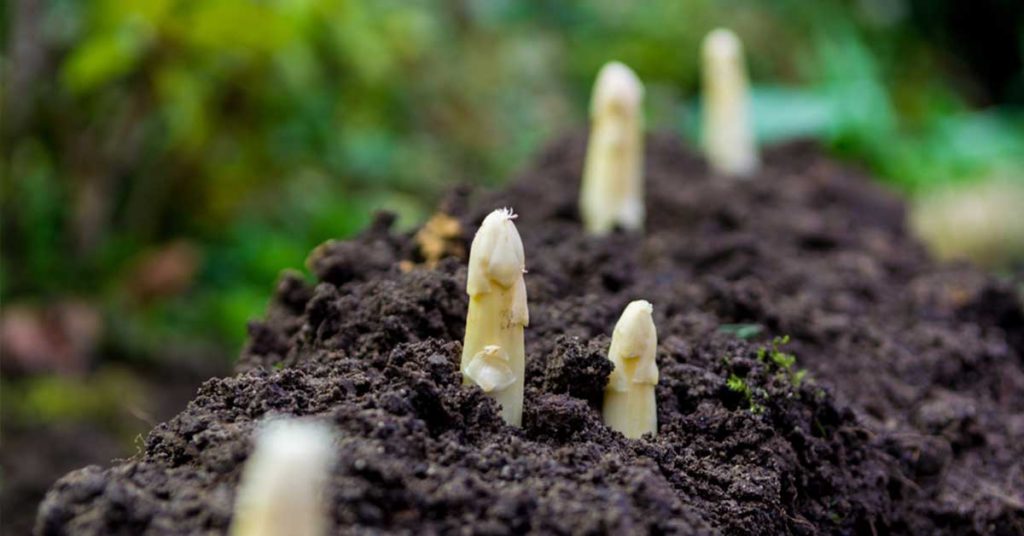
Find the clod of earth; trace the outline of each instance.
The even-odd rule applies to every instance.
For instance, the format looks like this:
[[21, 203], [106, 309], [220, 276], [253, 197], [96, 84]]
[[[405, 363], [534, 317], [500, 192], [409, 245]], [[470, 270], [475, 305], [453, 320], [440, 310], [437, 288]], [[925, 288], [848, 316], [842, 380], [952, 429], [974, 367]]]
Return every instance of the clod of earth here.
[[[1014, 534], [1024, 526], [1024, 352], [1021, 298], [1014, 286], [970, 267], [935, 263], [905, 230], [903, 204], [863, 177], [802, 144], [767, 150], [753, 181], [724, 181], [672, 136], [653, 136], [646, 141], [647, 216], [644, 233], [612, 232], [600, 238], [583, 233], [576, 202], [587, 140], [579, 135], [551, 145], [521, 177], [499, 192], [459, 191], [441, 209], [460, 222], [462, 248], [452, 248], [429, 269], [413, 235], [395, 233], [386, 215], [356, 239], [325, 245], [310, 261], [317, 283], [285, 275], [264, 318], [250, 326], [250, 337], [234, 376], [209, 380], [182, 414], [154, 428], [138, 455], [108, 467], [86, 467], [56, 482], [39, 510], [40, 534], [213, 533], [227, 531], [254, 429], [267, 413], [316, 417], [335, 429], [337, 462], [326, 476], [329, 531], [339, 533], [486, 533], [883, 534]], [[521, 428], [504, 424], [497, 403], [476, 386], [464, 386], [459, 367], [467, 308], [467, 245], [482, 220], [499, 206], [514, 206], [529, 263], [530, 329], [526, 331], [525, 401]], [[626, 304], [639, 296], [652, 298], [658, 334], [657, 435], [627, 439], [601, 422], [601, 403], [610, 372], [609, 333]], [[771, 340], [787, 333], [791, 340], [772, 359]], [[750, 400], [726, 384], [734, 377], [750, 391]], [[734, 326], [760, 326], [740, 338]]]

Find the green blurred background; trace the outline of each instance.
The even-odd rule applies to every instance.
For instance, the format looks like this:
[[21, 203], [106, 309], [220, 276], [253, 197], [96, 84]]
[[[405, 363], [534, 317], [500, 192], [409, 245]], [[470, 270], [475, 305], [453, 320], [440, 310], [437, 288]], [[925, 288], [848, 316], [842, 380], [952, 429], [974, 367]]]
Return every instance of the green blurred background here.
[[[2, 7], [2, 263], [0, 269], [3, 441], [2, 508], [26, 509], [61, 470], [131, 452], [133, 437], [178, 411], [202, 378], [227, 371], [243, 340], [247, 321], [261, 314], [280, 269], [300, 266], [317, 243], [357, 232], [377, 208], [393, 209], [406, 227], [425, 219], [443, 190], [456, 182], [497, 185], [510, 176], [548, 139], [585, 124], [589, 87], [600, 64], [615, 58], [632, 65], [647, 85], [648, 125], [697, 139], [699, 41], [710, 28], [727, 24], [747, 45], [757, 134], [766, 143], [808, 136], [912, 197], [916, 224], [941, 256], [969, 255], [979, 262], [1006, 270], [1024, 250], [1024, 4], [1017, 0], [841, 0], [586, 2], [319, 0], [13, 0]], [[21, 467], [29, 454], [61, 461]], [[69, 454], [54, 444], [92, 439]]]

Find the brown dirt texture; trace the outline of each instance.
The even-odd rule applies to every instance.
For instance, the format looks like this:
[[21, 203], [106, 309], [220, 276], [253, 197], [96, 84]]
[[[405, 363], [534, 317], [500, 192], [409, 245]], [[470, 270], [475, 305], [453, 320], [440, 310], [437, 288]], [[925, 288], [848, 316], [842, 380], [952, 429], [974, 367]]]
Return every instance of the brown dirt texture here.
[[[860, 173], [835, 163], [811, 145], [795, 144], [767, 150], [761, 172], [747, 181], [715, 176], [678, 138], [650, 136], [646, 152], [646, 230], [597, 238], [582, 233], [576, 206], [586, 138], [577, 135], [557, 140], [501, 192], [461, 188], [449, 195], [429, 231], [396, 233], [387, 214], [354, 240], [326, 243], [309, 260], [315, 284], [293, 271], [282, 275], [265, 318], [250, 325], [251, 337], [233, 376], [207, 381], [185, 411], [152, 430], [137, 456], [108, 468], [92, 466], [70, 473], [54, 485], [40, 509], [36, 529], [41, 534], [188, 534], [224, 532], [230, 524], [236, 488], [255, 426], [269, 414], [312, 416], [328, 422], [338, 431], [337, 456], [327, 492], [334, 533], [605, 534], [1024, 534], [1024, 311], [1019, 286], [964, 264], [936, 264], [905, 228], [904, 204]], [[523, 428], [505, 426], [494, 402], [462, 381], [458, 368], [467, 305], [465, 255], [478, 224], [491, 209], [513, 207], [526, 252], [530, 323], [526, 331], [527, 389]], [[613, 325], [626, 304], [637, 298], [653, 302], [659, 338], [658, 435], [630, 441], [601, 423], [600, 399], [611, 366], [605, 357]]]

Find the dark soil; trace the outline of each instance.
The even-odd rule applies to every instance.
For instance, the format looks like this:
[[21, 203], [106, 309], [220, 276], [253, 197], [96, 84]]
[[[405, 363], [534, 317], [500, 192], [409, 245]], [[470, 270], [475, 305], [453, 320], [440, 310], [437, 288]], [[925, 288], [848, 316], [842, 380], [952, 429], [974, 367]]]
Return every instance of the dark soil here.
[[[935, 264], [904, 228], [903, 204], [860, 174], [835, 164], [808, 145], [793, 145], [768, 152], [762, 174], [748, 183], [715, 177], [675, 138], [650, 139], [647, 162], [648, 230], [642, 235], [619, 233], [600, 240], [582, 235], [575, 206], [585, 141], [576, 137], [555, 144], [502, 193], [456, 192], [441, 209], [463, 223], [438, 263], [423, 257], [424, 236], [394, 234], [386, 215], [355, 241], [325, 244], [310, 259], [318, 284], [285, 274], [265, 320], [254, 324], [235, 377], [208, 381], [186, 411], [152, 430], [143, 453], [113, 468], [90, 467], [68, 474], [53, 487], [39, 513], [37, 529], [42, 534], [192, 533], [224, 531], [230, 522], [233, 497], [254, 425], [268, 413], [320, 416], [342, 432], [329, 492], [337, 532], [482, 533], [965, 534], [1024, 534], [1024, 310], [1016, 288], [968, 266]], [[464, 289], [466, 247], [483, 215], [500, 206], [514, 206], [526, 250], [531, 324], [527, 331], [527, 392], [523, 429], [505, 427], [488, 397], [462, 383], [457, 370], [467, 299]], [[653, 301], [659, 334], [658, 436], [629, 440], [603, 426], [596, 404], [606, 380], [608, 336], [624, 305], [639, 297]], [[798, 356], [792, 369], [760, 350], [781, 334], [793, 338], [783, 349]]]

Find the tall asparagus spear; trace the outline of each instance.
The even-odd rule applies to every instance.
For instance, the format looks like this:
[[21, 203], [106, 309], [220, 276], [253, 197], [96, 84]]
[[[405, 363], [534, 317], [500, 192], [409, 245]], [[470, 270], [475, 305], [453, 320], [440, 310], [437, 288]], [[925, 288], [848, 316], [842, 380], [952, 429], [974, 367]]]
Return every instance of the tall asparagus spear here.
[[509, 425], [520, 426], [521, 422], [525, 373], [524, 328], [529, 322], [525, 282], [523, 276], [525, 265], [522, 241], [513, 222], [515, 216], [510, 209], [498, 209], [485, 218], [471, 245], [467, 281], [467, 292], [470, 297], [461, 365], [465, 383], [477, 385], [500, 404], [502, 417]]

